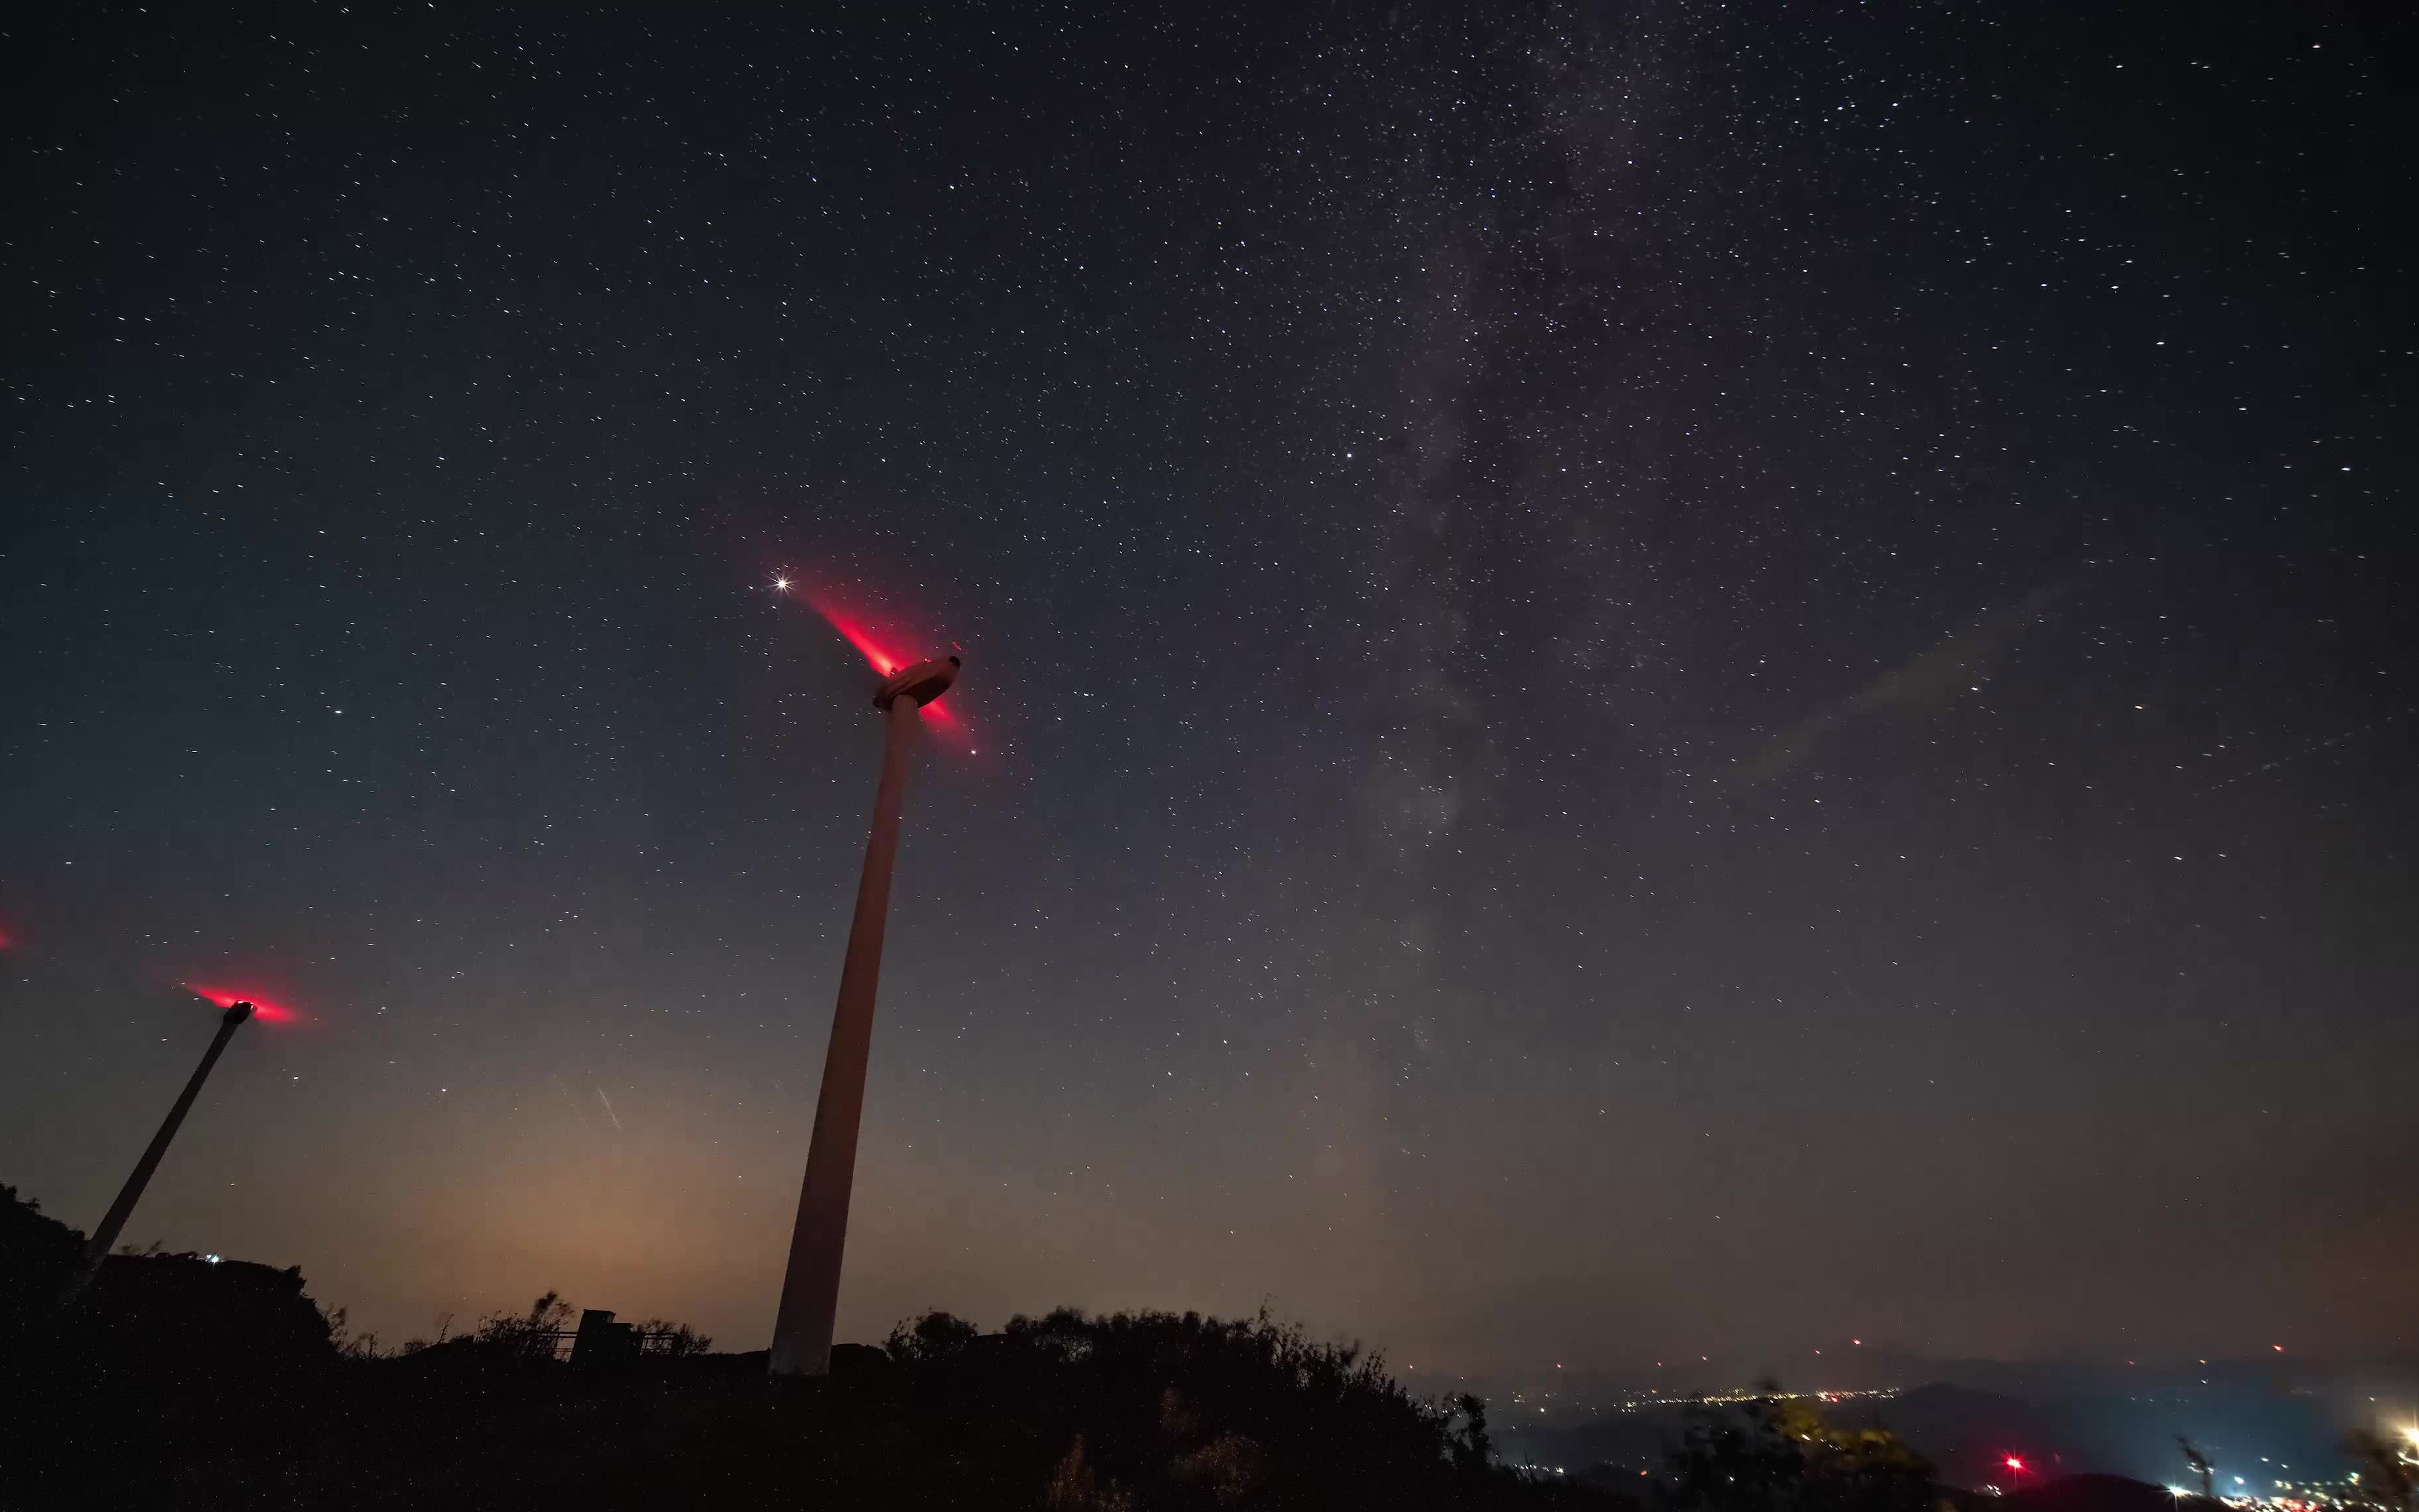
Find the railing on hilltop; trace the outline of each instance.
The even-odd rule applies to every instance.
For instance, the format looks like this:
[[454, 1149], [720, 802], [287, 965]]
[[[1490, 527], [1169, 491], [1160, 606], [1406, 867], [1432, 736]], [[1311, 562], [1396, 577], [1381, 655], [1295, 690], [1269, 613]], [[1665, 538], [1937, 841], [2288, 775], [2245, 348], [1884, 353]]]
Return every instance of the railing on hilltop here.
[[[626, 1335], [606, 1335], [611, 1340], [604, 1348], [605, 1357], [649, 1356], [670, 1356], [682, 1353], [684, 1339], [695, 1337], [680, 1328], [670, 1328], [648, 1331], [627, 1324], [613, 1324], [615, 1330], [627, 1330]], [[577, 1357], [585, 1358], [578, 1348], [583, 1330], [571, 1328], [538, 1332], [527, 1335], [532, 1341], [533, 1353], [549, 1353], [555, 1360], [568, 1362]]]

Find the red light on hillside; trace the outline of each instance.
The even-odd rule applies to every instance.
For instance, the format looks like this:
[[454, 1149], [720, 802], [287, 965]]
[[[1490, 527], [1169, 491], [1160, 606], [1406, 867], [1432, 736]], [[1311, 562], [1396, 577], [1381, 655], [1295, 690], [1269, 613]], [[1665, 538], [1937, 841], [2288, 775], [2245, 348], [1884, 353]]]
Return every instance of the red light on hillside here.
[[231, 1007], [239, 1001], [250, 1001], [254, 1006], [254, 1016], [263, 1022], [283, 1024], [299, 1022], [302, 1016], [297, 1011], [275, 1003], [255, 993], [186, 983], [185, 988], [223, 1010]]

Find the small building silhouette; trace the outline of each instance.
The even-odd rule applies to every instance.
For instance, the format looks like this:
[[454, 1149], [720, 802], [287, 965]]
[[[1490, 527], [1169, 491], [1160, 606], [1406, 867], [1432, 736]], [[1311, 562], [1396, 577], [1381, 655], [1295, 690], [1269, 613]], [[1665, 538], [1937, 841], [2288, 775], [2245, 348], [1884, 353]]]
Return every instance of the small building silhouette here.
[[571, 1363], [577, 1365], [590, 1365], [638, 1358], [643, 1350], [643, 1338], [637, 1325], [616, 1321], [613, 1310], [591, 1308], [583, 1310], [572, 1345]]

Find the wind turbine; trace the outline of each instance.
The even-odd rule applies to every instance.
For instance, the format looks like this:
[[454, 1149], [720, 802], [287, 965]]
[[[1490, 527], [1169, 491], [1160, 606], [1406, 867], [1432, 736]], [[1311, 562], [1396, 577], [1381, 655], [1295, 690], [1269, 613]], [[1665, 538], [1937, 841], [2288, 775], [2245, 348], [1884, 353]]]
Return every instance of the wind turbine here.
[[823, 1376], [828, 1370], [894, 859], [907, 760], [924, 711], [950, 688], [963, 664], [958, 655], [901, 666], [849, 620], [810, 598], [815, 608], [883, 674], [871, 705], [884, 715], [886, 733], [874, 808], [830, 1033], [807, 1165], [767, 1366], [774, 1375]]

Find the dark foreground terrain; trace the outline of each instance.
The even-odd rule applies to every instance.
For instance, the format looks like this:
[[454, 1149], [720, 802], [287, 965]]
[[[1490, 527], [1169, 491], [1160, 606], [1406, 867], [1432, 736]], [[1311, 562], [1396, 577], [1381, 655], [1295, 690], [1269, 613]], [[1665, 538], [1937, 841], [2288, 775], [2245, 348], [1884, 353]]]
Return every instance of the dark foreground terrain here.
[[1525, 1482], [1485, 1462], [1482, 1435], [1468, 1416], [1413, 1403], [1351, 1357], [1268, 1325], [1167, 1317], [1082, 1319], [1063, 1314], [981, 1337], [940, 1320], [893, 1351], [850, 1350], [828, 1381], [772, 1383], [761, 1354], [627, 1361], [594, 1368], [512, 1356], [474, 1341], [383, 1360], [336, 1359], [269, 1371], [169, 1372], [95, 1356], [71, 1335], [12, 1363], [0, 1505], [581, 1506], [749, 1505], [1025, 1507], [1337, 1506], [1456, 1507], [1613, 1504], [1601, 1495]]
[[[1134, 1512], [1163, 1508], [1626, 1508], [1632, 1512], [1984, 1512], [1982, 1501], [1942, 1491], [1930, 1466], [1893, 1434], [1778, 1399], [1692, 1414], [1655, 1472], [1610, 1464], [1564, 1476], [1527, 1476], [1497, 1462], [1478, 1399], [1417, 1400], [1359, 1350], [1319, 1343], [1265, 1318], [1236, 1321], [1161, 1314], [1091, 1318], [1064, 1310], [988, 1335], [942, 1313], [900, 1328], [881, 1349], [842, 1346], [828, 1379], [773, 1381], [763, 1353], [714, 1354], [688, 1330], [649, 1331], [664, 1350], [562, 1360], [569, 1311], [551, 1296], [464, 1335], [390, 1353], [345, 1340], [342, 1319], [315, 1305], [298, 1271], [183, 1255], [113, 1256], [72, 1308], [56, 1304], [82, 1239], [0, 1187], [0, 1509], [79, 1507], [991, 1507]], [[2081, 1477], [2032, 1495], [2051, 1512], [2179, 1512], [2166, 1491], [2111, 1477]]]
[[770, 1381], [762, 1353], [640, 1355], [585, 1365], [559, 1360], [550, 1297], [523, 1319], [492, 1319], [471, 1335], [391, 1355], [343, 1347], [341, 1325], [312, 1304], [299, 1272], [191, 1256], [113, 1256], [77, 1305], [63, 1314], [53, 1302], [74, 1264], [80, 1238], [0, 1189], [0, 1291], [9, 1302], [0, 1350], [0, 1506], [327, 1507], [739, 1506], [1051, 1508], [1618, 1506], [1607, 1492], [1525, 1478], [1492, 1462], [1480, 1403], [1414, 1400], [1371, 1357], [1272, 1322], [1163, 1315], [1023, 1319], [993, 1335], [937, 1313], [897, 1332], [885, 1349], [843, 1348], [827, 1380]]

